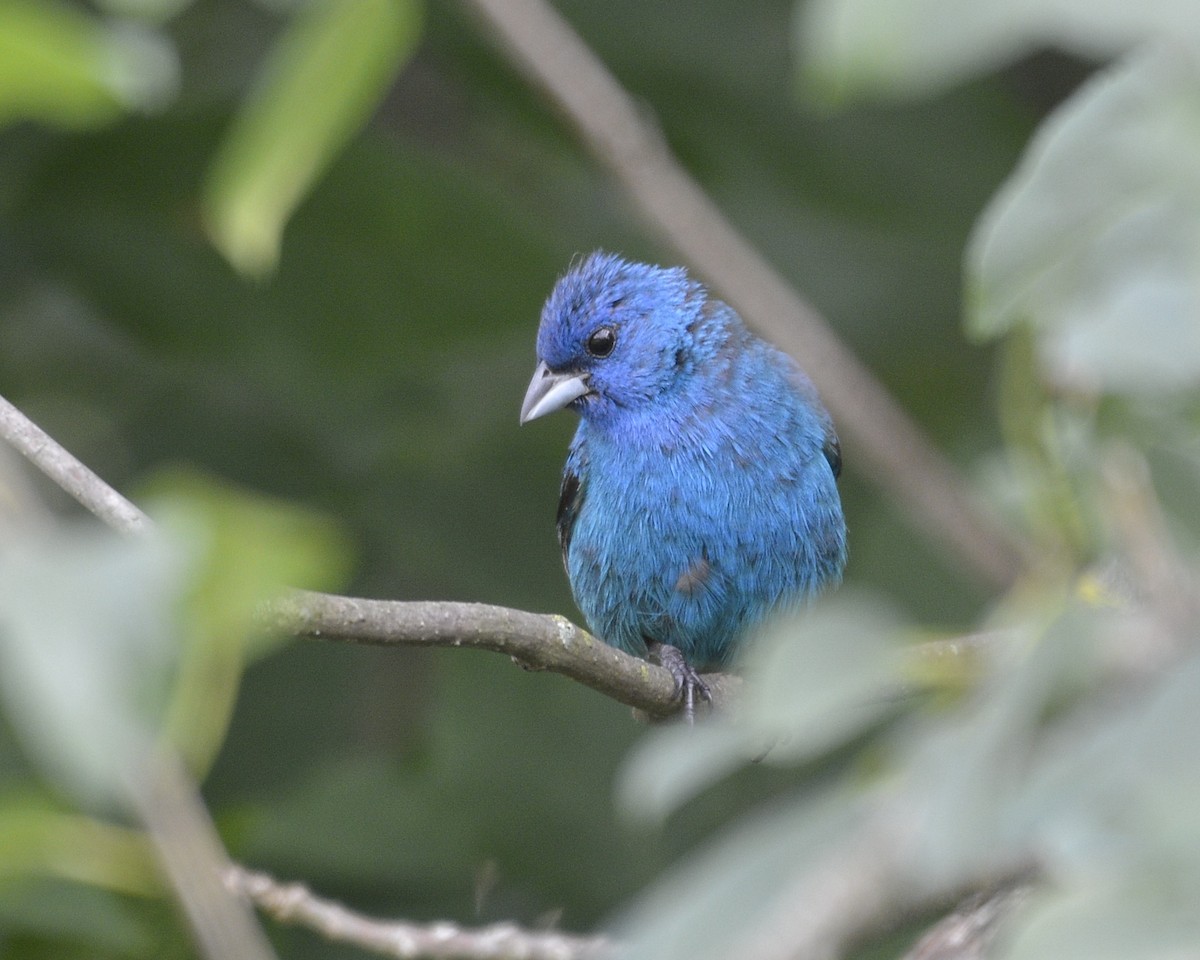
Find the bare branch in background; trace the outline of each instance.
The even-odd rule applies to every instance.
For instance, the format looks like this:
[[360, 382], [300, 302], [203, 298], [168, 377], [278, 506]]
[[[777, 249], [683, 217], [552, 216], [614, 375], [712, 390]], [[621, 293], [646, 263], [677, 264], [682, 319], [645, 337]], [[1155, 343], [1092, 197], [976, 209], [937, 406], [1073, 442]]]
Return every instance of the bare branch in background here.
[[464, 0], [496, 36], [517, 68], [566, 114], [589, 149], [612, 171], [652, 230], [709, 280], [749, 324], [804, 362], [852, 451], [849, 462], [859, 459], [865, 473], [904, 506], [917, 529], [930, 531], [982, 580], [994, 587], [1008, 586], [1018, 574], [1030, 549], [974, 499], [965, 481], [871, 373], [841, 341], [812, 306], [805, 302], [742, 236], [673, 156], [661, 135], [586, 43], [546, 0]]
[[311, 928], [330, 941], [348, 943], [397, 960], [593, 960], [609, 953], [611, 946], [605, 938], [578, 936], [551, 930], [527, 930], [505, 922], [471, 929], [447, 922], [424, 924], [374, 919], [358, 914], [335, 902], [317, 896], [301, 884], [283, 884], [266, 874], [232, 866], [225, 874], [226, 888], [257, 906], [261, 912], [279, 922]]
[[[315, 894], [302, 884], [280, 882], [267, 874], [233, 865], [224, 873], [227, 888], [279, 923], [306, 927], [335, 942], [345, 942], [395, 960], [599, 960], [612, 954], [616, 946], [605, 937], [572, 935], [558, 931], [527, 930], [505, 922], [471, 929], [447, 922], [421, 924], [367, 917]], [[835, 881], [836, 889], [807, 900], [792, 912], [791, 938], [745, 945], [790, 960], [814, 960], [840, 956], [846, 943], [878, 923], [882, 906], [912, 907], [905, 898], [882, 893], [872, 883], [890, 871], [854, 863], [833, 869], [821, 877]], [[933, 926], [905, 956], [904, 960], [985, 960], [1005, 920], [1028, 897], [1029, 887], [1018, 882], [969, 897], [953, 912]]]
[[8, 401], [0, 396], [0, 436], [33, 463], [73, 498], [110, 526], [123, 533], [139, 533], [149, 528], [150, 520], [142, 511], [108, 485]]

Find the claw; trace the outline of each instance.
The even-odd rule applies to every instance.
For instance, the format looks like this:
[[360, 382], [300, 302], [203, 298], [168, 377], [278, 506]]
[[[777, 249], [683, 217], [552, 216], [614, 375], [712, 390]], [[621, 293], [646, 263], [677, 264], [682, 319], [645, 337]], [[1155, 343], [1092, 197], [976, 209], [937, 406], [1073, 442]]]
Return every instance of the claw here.
[[708, 686], [697, 671], [686, 661], [682, 653], [677, 647], [656, 641], [646, 640], [647, 650], [651, 659], [669, 671], [674, 679], [676, 696], [682, 699], [682, 709], [684, 721], [689, 725], [693, 725], [695, 721], [695, 712], [697, 695], [703, 701], [711, 703], [712, 697]]

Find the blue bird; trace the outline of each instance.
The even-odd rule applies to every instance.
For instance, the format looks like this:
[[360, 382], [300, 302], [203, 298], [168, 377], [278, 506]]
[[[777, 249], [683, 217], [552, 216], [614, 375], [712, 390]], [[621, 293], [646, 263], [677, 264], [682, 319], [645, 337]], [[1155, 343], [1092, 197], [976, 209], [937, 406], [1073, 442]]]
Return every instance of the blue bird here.
[[565, 463], [557, 516], [559, 542], [574, 597], [592, 632], [609, 644], [636, 655], [648, 655], [670, 669], [690, 723], [696, 698], [710, 699], [698, 671], [727, 666], [749, 630], [776, 613], [796, 608], [840, 580], [847, 556], [845, 525], [836, 480], [840, 470], [840, 442], [813, 385], [790, 357], [750, 332], [733, 309], [713, 297], [681, 268], [660, 268], [596, 251], [561, 277], [543, 307], [537, 339], [538, 364], [521, 408], [521, 424], [568, 406], [582, 417]]

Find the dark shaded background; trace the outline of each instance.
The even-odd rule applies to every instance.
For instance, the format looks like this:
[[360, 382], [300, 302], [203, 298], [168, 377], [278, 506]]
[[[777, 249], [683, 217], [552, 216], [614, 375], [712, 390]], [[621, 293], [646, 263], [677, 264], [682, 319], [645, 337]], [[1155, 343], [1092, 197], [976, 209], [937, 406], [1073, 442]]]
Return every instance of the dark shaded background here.
[[[672, 256], [647, 239], [625, 199], [454, 4], [430, 3], [423, 42], [366, 131], [342, 154], [289, 224], [277, 275], [259, 283], [238, 277], [200, 231], [199, 187], [231, 113], [282, 22], [249, 0], [201, 0], [168, 26], [183, 55], [183, 95], [160, 116], [126, 118], [95, 132], [63, 133], [26, 123], [0, 131], [0, 391], [121, 491], [136, 496], [140, 479], [164, 464], [182, 463], [320, 510], [341, 524], [360, 551], [350, 593], [400, 599], [470, 599], [575, 616], [551, 527], [560, 465], [573, 424], [567, 415], [517, 429], [517, 409], [534, 362], [533, 340], [541, 301], [573, 255], [599, 246], [666, 263]], [[627, 825], [614, 812], [611, 781], [628, 745], [644, 733], [623, 708], [559, 677], [524, 674], [490, 654], [369, 649], [297, 641], [249, 669], [227, 744], [204, 789], [234, 857], [382, 915], [544, 921], [584, 930], [637, 891], [713, 825], [792, 774], [752, 769], [685, 810], [661, 832]], [[809, 111], [798, 96], [789, 44], [791, 0], [558, 4], [626, 86], [653, 111], [672, 147], [729, 216], [822, 312], [952, 458], [969, 471], [997, 442], [989, 354], [960, 335], [960, 257], [967, 232], [1046, 107], [1070, 86], [1071, 68], [1039, 60], [920, 105], [855, 108], [831, 117]], [[984, 596], [859, 474], [851, 446], [842, 488], [852, 536], [848, 583], [876, 585], [920, 621], [953, 629], [976, 614]], [[166, 909], [59, 882], [0, 879], [0, 923], [16, 956], [71, 956], [72, 927], [89, 930], [79, 956], [179, 956]], [[359, 955], [289, 929], [275, 932], [287, 957]], [[0, 788], [25, 781], [26, 765], [0, 728]]]

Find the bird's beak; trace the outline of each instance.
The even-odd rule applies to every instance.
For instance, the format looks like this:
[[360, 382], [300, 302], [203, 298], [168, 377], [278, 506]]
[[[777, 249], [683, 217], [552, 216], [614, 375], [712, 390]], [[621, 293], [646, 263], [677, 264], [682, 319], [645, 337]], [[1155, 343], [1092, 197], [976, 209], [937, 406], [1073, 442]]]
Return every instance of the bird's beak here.
[[527, 390], [520, 412], [520, 423], [522, 424], [565, 407], [571, 402], [589, 392], [587, 382], [588, 374], [582, 374], [569, 372], [557, 373], [551, 371], [545, 362], [539, 362]]

